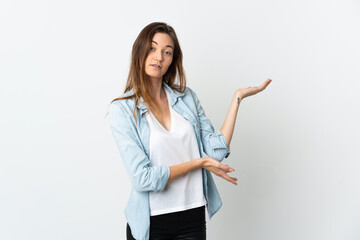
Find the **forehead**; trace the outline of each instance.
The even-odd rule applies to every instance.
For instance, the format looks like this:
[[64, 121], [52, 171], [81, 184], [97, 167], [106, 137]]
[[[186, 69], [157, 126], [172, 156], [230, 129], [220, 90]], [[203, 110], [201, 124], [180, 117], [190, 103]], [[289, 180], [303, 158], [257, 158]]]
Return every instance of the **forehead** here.
[[174, 46], [174, 43], [172, 39], [168, 34], [164, 33], [157, 33], [153, 36], [152, 41], [154, 44], [153, 40], [154, 41], [159, 45], [161, 46], [161, 45], [165, 46], [167, 45]]

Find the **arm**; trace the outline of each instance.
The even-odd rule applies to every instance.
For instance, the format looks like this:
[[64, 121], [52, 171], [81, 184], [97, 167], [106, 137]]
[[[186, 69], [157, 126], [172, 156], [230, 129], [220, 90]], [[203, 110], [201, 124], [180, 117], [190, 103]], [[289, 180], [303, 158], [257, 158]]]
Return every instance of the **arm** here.
[[196, 169], [204, 167], [203, 166], [204, 159], [203, 158], [199, 158], [193, 160], [176, 165], [172, 166], [170, 166], [170, 176], [168, 180], [168, 182], [169, 182]]
[[109, 121], [112, 133], [119, 150], [122, 159], [132, 184], [136, 191], [163, 191], [170, 175], [170, 168], [167, 166], [150, 166], [150, 161], [143, 149], [141, 141], [136, 130], [135, 124], [132, 120], [132, 111], [127, 112], [120, 101], [112, 102], [109, 108]]
[[192, 89], [188, 88], [193, 97], [197, 115], [200, 126], [201, 141], [203, 145], [203, 150], [208, 156], [217, 160], [221, 161], [229, 156], [230, 152], [230, 147], [228, 147], [227, 143], [224, 136], [220, 130], [214, 132], [214, 128], [212, 122], [207, 118], [196, 93]]
[[251, 87], [239, 89], [237, 89], [235, 93], [231, 103], [229, 109], [222, 127], [220, 130], [223, 134], [226, 140], [227, 144], [227, 146], [229, 146], [232, 138], [233, 133], [237, 115], [238, 110], [240, 103], [244, 98], [257, 94], [257, 93], [262, 91], [269, 85], [272, 80], [271, 79], [267, 79], [262, 85], [255, 87]]
[[242, 99], [241, 94], [240, 96], [239, 92], [236, 92], [234, 95], [227, 114], [224, 122], [223, 125], [220, 130], [223, 134], [226, 140], [227, 144], [228, 148], [229, 147], [232, 137], [236, 120], [237, 115], [239, 106]]
[[235, 170], [228, 165], [224, 165], [217, 160], [209, 157], [204, 157], [206, 158], [200, 158], [192, 160], [191, 161], [172, 166], [170, 168], [170, 176], [168, 180], [168, 182], [172, 181], [177, 178], [186, 174], [189, 172], [199, 168], [204, 168], [210, 171], [220, 177], [234, 184], [235, 185], [237, 185], [237, 178], [228, 176], [227, 173], [232, 172]]

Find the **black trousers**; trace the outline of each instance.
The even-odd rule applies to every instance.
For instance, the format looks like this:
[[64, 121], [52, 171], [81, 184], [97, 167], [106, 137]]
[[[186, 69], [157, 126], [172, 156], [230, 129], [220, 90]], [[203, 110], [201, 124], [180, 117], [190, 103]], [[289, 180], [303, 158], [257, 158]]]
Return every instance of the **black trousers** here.
[[[194, 208], [188, 210], [164, 214], [154, 216], [150, 216], [150, 240], [206, 240], [206, 228], [205, 209], [205, 205], [200, 207]], [[126, 232], [127, 236], [127, 240], [135, 240], [131, 233], [131, 229], [127, 223]]]

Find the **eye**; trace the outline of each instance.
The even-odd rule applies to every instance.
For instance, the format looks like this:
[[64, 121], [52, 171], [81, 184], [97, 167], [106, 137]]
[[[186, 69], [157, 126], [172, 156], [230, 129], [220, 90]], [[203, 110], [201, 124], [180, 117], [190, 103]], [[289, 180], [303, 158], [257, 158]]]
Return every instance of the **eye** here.
[[172, 53], [167, 51], [165, 52], [167, 55], [171, 55]]
[[150, 50], [153, 50], [155, 48], [151, 47], [150, 46]]

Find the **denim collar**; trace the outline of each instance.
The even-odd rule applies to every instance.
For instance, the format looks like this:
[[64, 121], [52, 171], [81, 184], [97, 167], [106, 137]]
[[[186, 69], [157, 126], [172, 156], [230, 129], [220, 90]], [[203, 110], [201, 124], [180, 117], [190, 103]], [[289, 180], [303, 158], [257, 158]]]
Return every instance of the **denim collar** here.
[[[185, 92], [181, 93], [172, 89], [168, 84], [163, 81], [162, 84], [163, 87], [170, 92], [171, 104], [172, 107], [176, 102], [179, 96], [180, 97], [181, 97], [185, 95]], [[147, 111], [148, 107], [144, 104], [140, 102], [139, 101], [137, 106], [140, 110], [140, 114], [142, 115], [145, 112]], [[140, 99], [143, 103], [144, 102], [143, 97], [140, 97]], [[133, 88], [131, 91], [133, 92]]]

